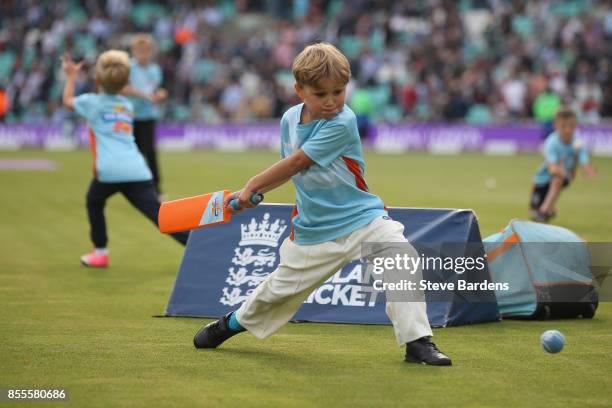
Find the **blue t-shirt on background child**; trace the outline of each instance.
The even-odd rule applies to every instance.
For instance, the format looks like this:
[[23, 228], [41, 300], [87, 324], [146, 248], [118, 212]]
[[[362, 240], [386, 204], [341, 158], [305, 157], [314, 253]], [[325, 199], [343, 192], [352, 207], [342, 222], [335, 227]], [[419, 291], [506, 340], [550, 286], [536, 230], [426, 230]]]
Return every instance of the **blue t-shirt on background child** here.
[[549, 185], [551, 177], [548, 168], [549, 165], [563, 163], [566, 173], [570, 177], [573, 173], [578, 165], [585, 165], [589, 163], [589, 156], [588, 151], [584, 143], [575, 133], [570, 144], [562, 141], [557, 132], [553, 132], [547, 138], [544, 144], [543, 152], [545, 161], [537, 171], [534, 177], [534, 184], [537, 186]]
[[143, 157], [139, 151], [135, 142], [132, 129], [134, 115], [131, 102], [125, 97], [118, 95], [88, 93], [77, 96], [74, 101], [74, 109], [78, 114], [86, 119], [90, 128], [90, 141], [94, 158], [94, 167], [96, 179], [101, 182], [111, 183], [145, 181], [152, 179], [152, 175]]
[[[146, 66], [142, 66], [135, 60], [130, 60], [130, 71], [129, 82], [131, 86], [137, 90], [148, 94], [152, 94], [160, 87], [162, 80], [162, 75], [160, 67], [154, 63], [150, 63]], [[142, 98], [130, 97], [134, 107], [134, 116], [135, 120], [151, 120], [157, 118], [157, 110], [152, 102]]]

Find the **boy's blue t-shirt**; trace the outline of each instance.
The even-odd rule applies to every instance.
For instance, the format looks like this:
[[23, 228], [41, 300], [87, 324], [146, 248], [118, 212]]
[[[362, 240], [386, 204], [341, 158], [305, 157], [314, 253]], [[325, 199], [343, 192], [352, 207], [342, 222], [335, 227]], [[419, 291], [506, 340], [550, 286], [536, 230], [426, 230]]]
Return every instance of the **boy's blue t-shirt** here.
[[589, 163], [589, 156], [587, 148], [580, 138], [578, 138], [575, 133], [571, 143], [566, 144], [560, 138], [557, 132], [552, 132], [547, 138], [544, 144], [543, 152], [545, 161], [538, 169], [534, 177], [534, 184], [540, 186], [545, 185], [550, 183], [551, 176], [548, 167], [551, 164], [558, 164], [563, 163], [567, 176], [571, 175], [575, 170], [578, 164], [585, 165]]
[[90, 128], [90, 142], [94, 159], [94, 175], [98, 181], [111, 183], [122, 182], [145, 181], [152, 179], [152, 174], [136, 145], [132, 131], [133, 111], [131, 102], [125, 97], [118, 95], [87, 93], [76, 97], [74, 103], [75, 112], [86, 119]]
[[289, 109], [281, 118], [281, 157], [285, 158], [300, 149], [316, 163], [292, 177], [296, 190], [296, 208], [294, 209], [292, 238], [299, 244], [315, 244], [329, 241], [348, 234], [370, 223], [374, 218], [388, 214], [379, 196], [369, 193], [364, 177], [365, 164], [355, 114], [346, 104], [342, 111], [329, 120], [317, 120], [304, 125], [299, 124], [303, 103]]
[[[160, 86], [162, 82], [162, 75], [160, 67], [154, 63], [150, 63], [145, 66], [140, 66], [136, 60], [130, 60], [130, 71], [129, 84], [137, 90], [149, 94], [153, 94]], [[157, 118], [157, 111], [153, 103], [142, 98], [130, 97], [134, 107], [134, 116], [136, 120], [149, 120]]]

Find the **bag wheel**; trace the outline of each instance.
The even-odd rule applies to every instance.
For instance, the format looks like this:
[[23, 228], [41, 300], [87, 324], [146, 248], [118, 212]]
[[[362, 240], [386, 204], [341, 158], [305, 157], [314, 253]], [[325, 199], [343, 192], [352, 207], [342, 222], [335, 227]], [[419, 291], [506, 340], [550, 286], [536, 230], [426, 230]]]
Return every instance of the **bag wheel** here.
[[597, 306], [597, 304], [595, 303], [587, 303], [584, 307], [584, 309], [582, 313], [582, 317], [584, 318], [591, 319], [594, 317]]

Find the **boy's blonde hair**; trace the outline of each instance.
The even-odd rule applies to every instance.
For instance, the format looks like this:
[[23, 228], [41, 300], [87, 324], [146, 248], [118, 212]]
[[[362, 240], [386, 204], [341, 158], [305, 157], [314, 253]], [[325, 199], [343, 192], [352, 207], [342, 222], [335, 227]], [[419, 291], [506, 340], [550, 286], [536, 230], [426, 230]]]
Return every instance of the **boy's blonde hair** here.
[[561, 106], [556, 112], [554, 116], [554, 121], [565, 119], [576, 119], [577, 117], [576, 113], [569, 107], [567, 106]]
[[126, 52], [117, 50], [110, 50], [101, 54], [98, 59], [96, 64], [95, 71], [96, 78], [107, 93], [112, 94], [118, 93], [128, 84], [130, 70], [129, 57]]
[[144, 33], [138, 33], [132, 37], [131, 44], [132, 48], [136, 47], [140, 45], [146, 45], [152, 48], [153, 50], [155, 47], [155, 43], [152, 36], [148, 34]]
[[351, 76], [350, 64], [346, 57], [337, 48], [330, 44], [322, 42], [307, 46], [295, 59], [292, 66], [293, 74], [297, 83], [301, 86], [317, 86], [321, 80], [328, 78], [334, 78], [343, 85], [347, 84]]

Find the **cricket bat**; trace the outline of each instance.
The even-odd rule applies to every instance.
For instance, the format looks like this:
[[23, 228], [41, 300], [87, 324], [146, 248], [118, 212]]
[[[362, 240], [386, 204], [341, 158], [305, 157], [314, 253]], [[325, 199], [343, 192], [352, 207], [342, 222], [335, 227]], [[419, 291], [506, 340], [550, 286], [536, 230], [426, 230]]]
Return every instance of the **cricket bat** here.
[[[158, 220], [159, 229], [163, 233], [171, 233], [212, 226], [229, 222], [232, 215], [223, 205], [225, 199], [230, 194], [230, 190], [225, 190], [181, 199], [169, 201], [162, 203], [159, 211]], [[251, 197], [251, 202], [256, 205], [263, 201], [263, 194], [255, 193]], [[232, 199], [229, 203], [236, 211], [241, 209], [237, 199]]]

